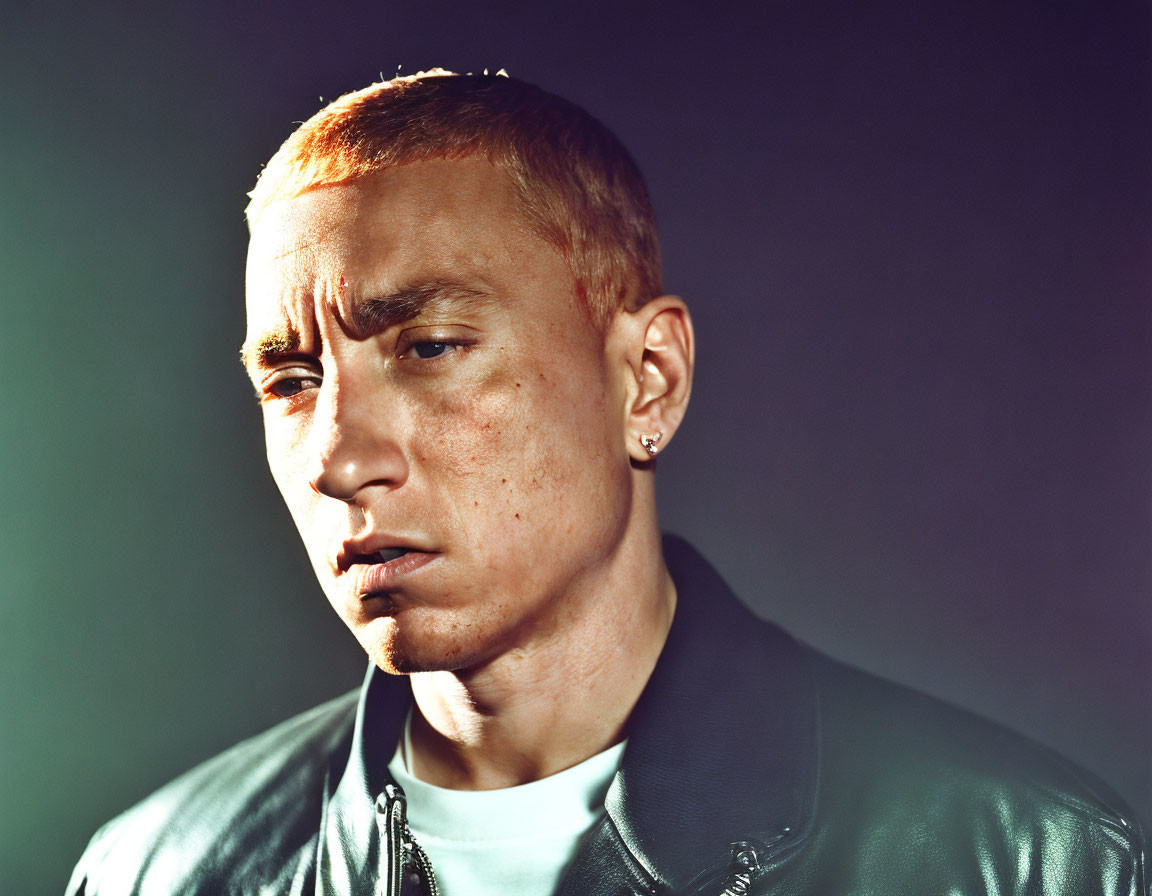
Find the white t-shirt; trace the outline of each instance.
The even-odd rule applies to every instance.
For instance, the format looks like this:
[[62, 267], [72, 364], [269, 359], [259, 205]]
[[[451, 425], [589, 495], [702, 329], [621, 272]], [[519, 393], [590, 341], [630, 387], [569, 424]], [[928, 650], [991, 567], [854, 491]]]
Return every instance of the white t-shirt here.
[[443, 896], [552, 896], [578, 848], [581, 837], [604, 815], [604, 797], [621, 761], [623, 742], [555, 775], [520, 786], [486, 791], [461, 791], [434, 786], [412, 777], [404, 758], [409, 727], [405, 725], [405, 735], [387, 769], [406, 793], [408, 821], [415, 840], [427, 852]]

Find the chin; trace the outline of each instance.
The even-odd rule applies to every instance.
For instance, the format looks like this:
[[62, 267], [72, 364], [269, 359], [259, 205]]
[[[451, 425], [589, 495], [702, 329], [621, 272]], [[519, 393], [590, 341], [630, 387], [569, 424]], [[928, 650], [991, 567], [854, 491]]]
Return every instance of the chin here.
[[410, 675], [417, 672], [436, 671], [441, 667], [418, 661], [405, 651], [397, 650], [395, 645], [391, 643], [376, 645], [368, 648], [368, 654], [371, 661], [381, 670], [391, 675]]
[[399, 638], [394, 629], [367, 643], [362, 643], [371, 661], [384, 672], [395, 675], [410, 675], [416, 673], [442, 671], [455, 671], [475, 665], [476, 659], [471, 653], [464, 651], [459, 643], [441, 644], [434, 641], [415, 644], [407, 643], [407, 639]]

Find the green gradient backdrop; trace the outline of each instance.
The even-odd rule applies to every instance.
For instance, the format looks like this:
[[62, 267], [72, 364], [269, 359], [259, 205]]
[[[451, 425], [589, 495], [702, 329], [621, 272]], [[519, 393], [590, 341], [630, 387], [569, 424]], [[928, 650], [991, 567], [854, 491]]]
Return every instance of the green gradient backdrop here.
[[661, 3], [536, 8], [536, 4], [355, 4], [331, 13], [304, 7], [121, 3], [3, 8], [0, 168], [0, 270], [5, 406], [0, 431], [0, 883], [3, 893], [57, 893], [94, 827], [172, 776], [229, 744], [358, 683], [361, 653], [323, 601], [263, 464], [259, 420], [235, 353], [242, 336], [243, 197], [264, 158], [318, 103], [397, 67], [505, 68], [583, 103], [623, 136], [649, 177], [664, 233], [667, 279], [698, 311], [701, 369], [689, 422], [661, 464], [665, 524], [697, 541], [759, 610], [836, 655], [969, 706], [1047, 741], [1102, 774], [1149, 815], [1150, 543], [1148, 47], [1144, 4], [1019, 5], [1010, 15], [994, 4], [764, 6], [757, 14], [715, 3], [709, 16]]

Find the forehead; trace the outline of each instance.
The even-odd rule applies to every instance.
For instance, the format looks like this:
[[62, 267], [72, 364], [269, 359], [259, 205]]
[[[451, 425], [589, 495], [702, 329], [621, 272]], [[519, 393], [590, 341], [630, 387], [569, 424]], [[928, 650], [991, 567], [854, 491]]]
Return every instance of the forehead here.
[[252, 227], [246, 278], [248, 333], [242, 350], [245, 363], [253, 374], [264, 349], [323, 351], [322, 328], [335, 322], [350, 335], [385, 331], [391, 323], [362, 328], [356, 323], [363, 308], [407, 307], [411, 313], [373, 315], [373, 320], [399, 322], [414, 318], [422, 307], [451, 315], [452, 303], [409, 301], [412, 297], [442, 296], [468, 297], [464, 307], [478, 308], [476, 298], [525, 338], [530, 334], [569, 336], [594, 328], [583, 311], [572, 269], [559, 250], [539, 236], [526, 219], [509, 175], [484, 159], [421, 162], [387, 170], [344, 184], [320, 188], [268, 205]]
[[270, 204], [257, 219], [250, 239], [247, 272], [249, 297], [280, 294], [309, 282], [338, 281], [373, 270], [379, 274], [391, 266], [481, 268], [496, 263], [529, 236], [507, 175], [485, 159], [421, 162], [382, 171], [344, 184], [313, 189], [297, 197]]

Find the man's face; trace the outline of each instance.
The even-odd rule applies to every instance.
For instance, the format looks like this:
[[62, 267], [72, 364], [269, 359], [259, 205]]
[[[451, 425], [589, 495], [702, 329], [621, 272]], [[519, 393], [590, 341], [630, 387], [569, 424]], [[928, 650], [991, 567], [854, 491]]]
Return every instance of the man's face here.
[[261, 397], [269, 464], [331, 603], [378, 665], [393, 672], [474, 668], [510, 651], [563, 636], [565, 619], [592, 598], [629, 522], [633, 478], [626, 447], [626, 380], [605, 336], [596, 332], [576, 303], [572, 273], [558, 253], [531, 232], [518, 209], [506, 174], [483, 159], [416, 163], [270, 205], [260, 217], [252, 234], [247, 271], [248, 329], [246, 360]]

